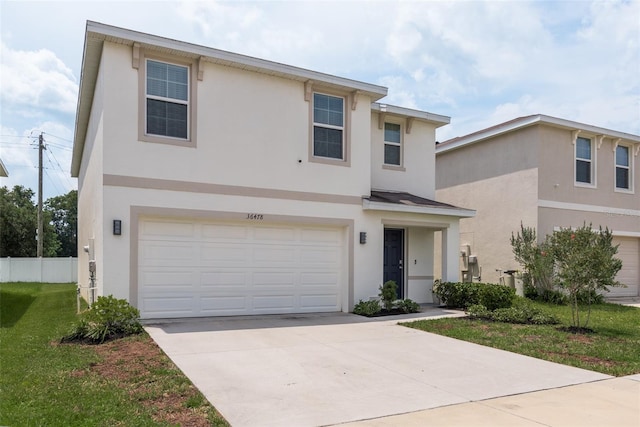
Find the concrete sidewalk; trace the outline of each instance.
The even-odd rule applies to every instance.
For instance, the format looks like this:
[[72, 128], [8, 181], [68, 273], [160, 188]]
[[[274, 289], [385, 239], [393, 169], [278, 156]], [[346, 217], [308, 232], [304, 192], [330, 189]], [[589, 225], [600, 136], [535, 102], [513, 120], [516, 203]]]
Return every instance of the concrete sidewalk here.
[[[638, 406], [637, 379], [612, 379], [606, 375], [544, 361], [420, 331], [397, 325], [398, 320], [370, 319], [343, 313], [328, 314], [216, 318], [173, 321], [146, 326], [147, 331], [174, 362], [193, 382], [233, 426], [320, 426], [367, 420], [358, 425], [424, 424], [422, 417], [446, 417], [468, 425], [466, 414], [491, 418], [494, 414], [506, 415], [505, 408], [513, 406], [511, 416], [525, 420], [519, 413], [536, 412], [537, 402], [546, 402], [551, 412], [574, 405], [568, 386], [591, 387], [599, 388], [606, 412], [615, 411], [632, 420]], [[419, 316], [456, 316], [462, 313], [433, 308]], [[541, 400], [529, 393], [550, 389], [547, 401], [543, 391]], [[611, 380], [612, 390], [624, 390], [606, 395], [607, 380]], [[487, 403], [496, 398], [508, 399], [503, 402]], [[519, 409], [514, 405], [530, 396]], [[409, 417], [396, 422], [391, 416]], [[589, 410], [599, 408], [590, 400]], [[504, 418], [507, 424], [513, 424], [509, 418]], [[471, 424], [479, 424], [475, 417]]]
[[443, 427], [465, 426], [490, 427], [498, 426], [519, 427], [549, 426], [556, 427], [574, 426], [578, 427], [600, 427], [604, 426], [631, 427], [640, 426], [640, 375], [636, 375], [535, 392], [444, 407], [393, 416], [342, 424], [342, 427], [438, 426]]

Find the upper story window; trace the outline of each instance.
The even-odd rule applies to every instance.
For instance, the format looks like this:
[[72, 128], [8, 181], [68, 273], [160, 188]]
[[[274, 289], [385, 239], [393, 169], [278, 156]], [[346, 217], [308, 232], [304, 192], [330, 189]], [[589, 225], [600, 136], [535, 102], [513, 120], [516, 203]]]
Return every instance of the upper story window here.
[[391, 123], [384, 123], [384, 164], [388, 165], [399, 166], [401, 165], [401, 127], [399, 124]]
[[594, 172], [593, 149], [592, 140], [587, 138], [579, 137], [576, 139], [575, 150], [575, 179], [576, 183], [594, 185]]
[[630, 158], [629, 147], [620, 145], [617, 145], [615, 152], [615, 188], [617, 189], [630, 190], [631, 177]]
[[313, 156], [341, 160], [345, 160], [345, 113], [344, 108], [345, 102], [345, 98], [318, 93], [313, 93]]
[[152, 60], [146, 60], [146, 123], [145, 134], [184, 139], [189, 139], [189, 67]]

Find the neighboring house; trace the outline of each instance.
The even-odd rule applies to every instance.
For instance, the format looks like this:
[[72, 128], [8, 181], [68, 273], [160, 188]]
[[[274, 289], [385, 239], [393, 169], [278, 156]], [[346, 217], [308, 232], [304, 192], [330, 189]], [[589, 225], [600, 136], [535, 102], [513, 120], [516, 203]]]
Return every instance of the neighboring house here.
[[0, 158], [0, 177], [8, 177], [8, 172], [4, 164]]
[[399, 282], [399, 296], [429, 303], [434, 272], [434, 242], [436, 234], [446, 255], [439, 268], [445, 280], [458, 280], [459, 218], [472, 216], [475, 212], [435, 201], [435, 129], [449, 123], [449, 117], [376, 103], [388, 93], [384, 87], [88, 21], [86, 32], [71, 172], [78, 177], [79, 248], [79, 284], [89, 285], [89, 260], [94, 259], [97, 294], [125, 298], [140, 309], [143, 318], [347, 311], [359, 300], [377, 297], [379, 285], [390, 278]]
[[640, 150], [640, 136], [620, 132], [543, 115], [532, 115], [514, 120], [439, 144], [436, 149], [437, 166], [436, 193], [438, 200], [462, 206], [471, 206], [478, 212], [474, 218], [462, 220], [460, 225], [462, 251], [476, 257], [477, 263], [460, 262], [467, 279], [480, 276], [482, 281], [497, 282], [500, 270], [521, 269], [514, 259], [510, 241], [511, 234], [519, 232], [520, 224], [536, 228], [540, 240], [557, 229], [592, 224], [593, 228], [608, 227], [615, 237], [614, 243], [620, 245], [618, 255], [624, 265], [617, 277], [627, 288], [613, 288], [609, 296], [638, 296], [640, 277], [640, 176], [638, 172], [638, 154]]

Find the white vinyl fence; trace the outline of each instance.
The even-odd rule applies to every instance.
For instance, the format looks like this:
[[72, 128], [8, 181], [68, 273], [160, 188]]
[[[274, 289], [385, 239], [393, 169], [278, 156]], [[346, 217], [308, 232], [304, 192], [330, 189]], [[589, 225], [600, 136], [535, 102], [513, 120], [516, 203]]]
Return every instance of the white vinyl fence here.
[[9, 258], [0, 258], [0, 282], [33, 282], [56, 283], [64, 283], [77, 282], [77, 258]]

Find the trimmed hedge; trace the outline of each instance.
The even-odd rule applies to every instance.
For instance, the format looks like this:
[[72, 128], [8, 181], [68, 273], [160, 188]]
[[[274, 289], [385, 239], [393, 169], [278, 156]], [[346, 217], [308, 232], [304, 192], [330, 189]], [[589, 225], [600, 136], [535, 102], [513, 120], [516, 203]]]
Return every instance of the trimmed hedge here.
[[501, 308], [506, 308], [511, 307], [515, 293], [515, 289], [502, 285], [486, 283], [442, 282], [434, 285], [433, 291], [447, 307], [465, 309], [473, 305], [482, 305], [491, 311]]

